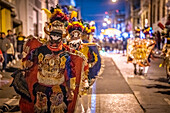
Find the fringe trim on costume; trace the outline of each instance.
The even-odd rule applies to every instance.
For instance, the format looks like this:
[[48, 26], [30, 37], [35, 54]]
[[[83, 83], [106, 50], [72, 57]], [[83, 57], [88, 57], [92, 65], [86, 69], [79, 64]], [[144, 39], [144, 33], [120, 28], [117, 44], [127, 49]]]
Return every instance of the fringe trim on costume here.
[[65, 103], [64, 102], [59, 105], [57, 106], [51, 106], [50, 109], [51, 113], [64, 113], [64, 111], [67, 107]]
[[40, 75], [39, 71], [37, 77], [39, 83], [41, 83], [45, 85], [59, 85], [63, 83], [65, 78], [64, 79], [64, 75], [60, 78], [59, 79], [51, 78], [47, 76], [44, 77]]
[[47, 111], [47, 106], [46, 106], [42, 108], [40, 108], [35, 105], [34, 108], [34, 112], [37, 113], [46, 113]]

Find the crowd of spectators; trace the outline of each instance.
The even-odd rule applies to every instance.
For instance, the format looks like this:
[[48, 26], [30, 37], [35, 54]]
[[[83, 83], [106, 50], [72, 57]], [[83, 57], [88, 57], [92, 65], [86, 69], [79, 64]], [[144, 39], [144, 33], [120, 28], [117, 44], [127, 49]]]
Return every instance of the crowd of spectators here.
[[7, 35], [3, 32], [0, 33], [0, 63], [2, 68], [1, 69], [2, 72], [5, 72], [8, 66], [9, 67], [10, 67], [14, 65], [15, 63], [16, 65], [16, 61], [22, 58], [23, 45], [25, 40], [25, 38], [22, 33], [23, 32], [19, 32], [18, 35], [13, 33], [13, 31], [12, 30], [8, 30], [7, 33]]

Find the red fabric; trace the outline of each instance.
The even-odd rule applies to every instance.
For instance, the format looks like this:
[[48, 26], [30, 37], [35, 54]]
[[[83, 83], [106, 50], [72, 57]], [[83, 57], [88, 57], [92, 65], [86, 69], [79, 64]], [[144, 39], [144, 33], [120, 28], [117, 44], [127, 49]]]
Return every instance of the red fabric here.
[[158, 25], [163, 31], [165, 27], [162, 23], [160, 23], [159, 21]]
[[50, 49], [52, 51], [58, 51], [62, 50], [62, 46], [63, 48], [62, 43], [61, 41], [60, 43], [59, 43], [57, 48], [53, 48], [49, 45], [47, 46], [49, 50]]
[[21, 97], [20, 101], [20, 105], [21, 111], [23, 113], [34, 113], [34, 100], [35, 98], [33, 94], [33, 86], [38, 80], [37, 79], [38, 65], [36, 65], [31, 69], [30, 69], [29, 73], [26, 73], [26, 79], [28, 86], [28, 87], [31, 97], [32, 102], [30, 102], [27, 100]]
[[64, 73], [65, 81], [68, 81], [69, 79], [69, 77], [67, 75], [67, 71], [66, 69]]
[[[35, 98], [33, 94], [33, 85], [38, 81], [37, 78], [38, 67], [36, 59], [34, 62], [34, 66], [30, 69], [30, 71], [26, 73], [26, 77], [25, 78], [28, 85], [28, 87], [31, 97], [32, 102], [30, 102], [27, 100], [21, 97], [19, 105], [20, 105], [21, 112], [24, 113], [34, 113], [34, 98]], [[35, 49], [41, 46], [42, 45], [37, 39], [33, 38], [34, 39], [29, 39], [26, 44], [26, 46], [30, 47], [29, 52], [30, 52]], [[27, 55], [23, 60], [23, 61], [27, 61], [30, 54], [28, 52]]]
[[[80, 83], [81, 78], [82, 66], [83, 59], [80, 57], [73, 55], [71, 55], [71, 59], [72, 61], [75, 65], [74, 69], [75, 68], [76, 85], [77, 85], [81, 84]], [[73, 92], [74, 92], [74, 96], [73, 100], [69, 103], [68, 108], [68, 112], [66, 113], [74, 113], [76, 103], [78, 96], [79, 90], [79, 86], [77, 86]]]
[[2, 51], [0, 49], [0, 55], [2, 55]]
[[[36, 61], [34, 61], [34, 68], [33, 66], [27, 74], [26, 72], [26, 80], [28, 84], [28, 88], [31, 96], [32, 102], [30, 102], [25, 99], [21, 97], [20, 102], [19, 106], [20, 104], [21, 112], [24, 113], [34, 113], [34, 100], [35, 98], [33, 94], [33, 85], [39, 80], [37, 80], [38, 64], [37, 66]], [[74, 69], [72, 71], [74, 70], [76, 72], [74, 72], [76, 79], [76, 84], [79, 85], [80, 83], [81, 77], [82, 65], [83, 59], [81, 57], [74, 55], [70, 55], [72, 61], [71, 61], [73, 66], [74, 64]], [[79, 91], [79, 87], [78, 85], [74, 91], [74, 96], [73, 100], [69, 103], [68, 108], [68, 113], [74, 113], [74, 111], [78, 95]], [[65, 76], [65, 77], [66, 82], [69, 78], [65, 75], [67, 75], [67, 71], [66, 70], [64, 74]], [[67, 49], [69, 49], [68, 47]]]
[[32, 102], [30, 102], [23, 98], [21, 98], [19, 103], [20, 109], [22, 113], [34, 113], [34, 103]]
[[[24, 49], [25, 52], [28, 52], [26, 51], [26, 47], [29, 47], [29, 52], [41, 46], [43, 44], [39, 42], [36, 38], [31, 38], [33, 39], [29, 39], [26, 43]], [[27, 54], [28, 54], [29, 53], [27, 53]]]

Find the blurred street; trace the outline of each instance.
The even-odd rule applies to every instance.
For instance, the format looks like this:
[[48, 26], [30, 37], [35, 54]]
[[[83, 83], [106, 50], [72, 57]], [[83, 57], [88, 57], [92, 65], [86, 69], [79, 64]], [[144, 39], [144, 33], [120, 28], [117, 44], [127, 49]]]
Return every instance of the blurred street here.
[[[133, 74], [133, 66], [131, 63], [129, 64], [126, 63], [126, 57], [121, 54], [102, 52], [102, 68], [99, 76], [93, 85], [90, 89], [89, 94], [79, 99], [77, 104], [75, 113], [145, 113], [169, 113], [170, 109], [170, 85], [167, 83], [165, 69], [163, 68], [159, 68], [159, 65], [162, 61], [162, 59], [155, 59], [151, 64], [147, 77], [136, 75]], [[20, 66], [20, 62], [16, 62], [18, 63], [12, 68], [8, 69], [6, 73], [0, 73], [4, 76], [1, 81], [0, 94], [0, 105], [6, 103], [10, 105], [17, 105], [19, 102], [19, 96], [14, 92], [13, 88], [9, 87], [9, 82], [11, 78], [10, 73]]]
[[0, 113], [22, 113], [74, 113], [164, 113], [170, 113], [170, 0], [0, 0]]

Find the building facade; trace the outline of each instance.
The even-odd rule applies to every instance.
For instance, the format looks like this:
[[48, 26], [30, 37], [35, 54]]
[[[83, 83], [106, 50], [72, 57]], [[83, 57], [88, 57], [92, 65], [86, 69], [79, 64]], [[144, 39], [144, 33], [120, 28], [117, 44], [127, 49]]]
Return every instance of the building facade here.
[[45, 32], [44, 34], [43, 29], [47, 20], [46, 14], [40, 9], [45, 8], [46, 8], [50, 10], [50, 7], [54, 7], [58, 4], [58, 0], [0, 0], [0, 10], [1, 8], [0, 15], [0, 31], [6, 33], [8, 29], [10, 29], [14, 31], [15, 33], [22, 32], [26, 36], [31, 35], [45, 37]]
[[160, 22], [164, 25], [167, 20], [168, 14], [168, 3], [170, 3], [170, 0], [128, 0], [126, 1], [128, 6], [126, 6], [126, 11], [130, 10], [130, 11], [126, 13], [126, 23], [131, 23], [133, 27], [132, 26], [133, 32], [136, 27], [141, 27], [139, 28], [143, 29], [145, 25], [152, 27], [154, 32], [158, 31], [162, 31], [161, 30], [158, 26], [159, 21]]
[[158, 27], [158, 23], [161, 22], [163, 24], [165, 24], [167, 20], [168, 14], [167, 6], [166, 5], [170, 0], [152, 0], [153, 4], [152, 2], [152, 26], [154, 31], [159, 31], [157, 30], [161, 31], [162, 30]]

